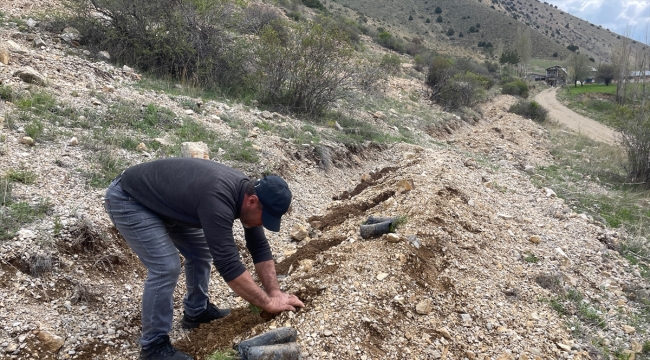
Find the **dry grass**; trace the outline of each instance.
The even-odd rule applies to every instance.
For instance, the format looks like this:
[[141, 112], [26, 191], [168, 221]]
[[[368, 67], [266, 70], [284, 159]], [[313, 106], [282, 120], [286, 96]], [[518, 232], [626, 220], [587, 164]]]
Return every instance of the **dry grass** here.
[[77, 222], [71, 229], [72, 241], [70, 245], [71, 250], [80, 253], [96, 253], [107, 248], [108, 243], [106, 234], [97, 229], [97, 228], [88, 218], [80, 218]]

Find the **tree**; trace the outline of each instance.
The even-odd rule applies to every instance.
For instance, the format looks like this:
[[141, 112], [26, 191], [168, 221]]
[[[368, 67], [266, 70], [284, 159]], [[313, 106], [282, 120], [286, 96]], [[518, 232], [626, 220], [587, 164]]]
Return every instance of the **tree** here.
[[572, 45], [567, 46], [567, 49], [573, 52], [575, 52], [580, 48], [576, 45], [570, 44]]
[[436, 20], [436, 22], [441, 23], [443, 22], [443, 20], [442, 16], [438, 16]]
[[508, 64], [515, 65], [519, 63], [520, 61], [519, 55], [517, 53], [514, 49], [509, 49], [502, 52], [500, 59], [500, 61], [499, 59], [500, 64]]
[[453, 36], [455, 32], [453, 29], [454, 28], [449, 28], [447, 32], [446, 31], [447, 36]]
[[515, 44], [516, 50], [519, 56], [520, 60], [519, 65], [520, 63], [519, 70], [520, 76], [525, 76], [526, 74], [528, 64], [532, 56], [532, 45], [529, 28], [528, 27], [524, 28], [518, 28], [517, 32], [517, 36]]
[[442, 13], [442, 9], [440, 7], [436, 7], [435, 12], [436, 14], [440, 14]]
[[476, 32], [476, 28], [473, 26], [472, 25], [469, 29], [469, 32], [472, 33]]
[[579, 54], [573, 54], [569, 60], [567, 65], [569, 72], [569, 76], [571, 80], [577, 88], [577, 82], [580, 81], [584, 84], [584, 80], [588, 77], [591, 71], [591, 66], [587, 57], [583, 55]]
[[597, 80], [600, 81], [606, 82], [605, 83], [607, 87], [615, 77], [616, 75], [616, 70], [613, 64], [602, 64], [598, 67]]
[[629, 37], [631, 30], [629, 26], [628, 26], [616, 49], [612, 54], [612, 63], [615, 67], [617, 84], [616, 99], [619, 105], [623, 105], [626, 103], [629, 78], [632, 48], [631, 47], [631, 40]]
[[412, 14], [411, 16], [410, 14], [408, 20], [411, 21], [413, 20]]
[[558, 56], [558, 54], [556, 51], [555, 54], [554, 52], [552, 56], [555, 58], [559, 57]]
[[460, 32], [458, 36], [459, 36], [459, 38], [465, 37], [464, 36], [463, 32]]
[[428, 17], [425, 22], [428, 23], [432, 22], [431, 21]]

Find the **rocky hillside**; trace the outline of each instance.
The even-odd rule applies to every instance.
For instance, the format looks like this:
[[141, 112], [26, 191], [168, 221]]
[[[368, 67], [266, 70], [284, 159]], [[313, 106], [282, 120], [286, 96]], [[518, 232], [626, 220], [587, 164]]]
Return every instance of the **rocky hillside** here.
[[[537, 167], [552, 164], [547, 129], [506, 111], [516, 98], [500, 95], [480, 108], [475, 120], [463, 121], [418, 97], [420, 83], [406, 76], [387, 79], [381, 97], [388, 111], [355, 113], [359, 120], [394, 137], [401, 135], [395, 124], [408, 126], [413, 143], [355, 141], [343, 129], [271, 112], [223, 98], [203, 98], [197, 89], [155, 81], [126, 66], [114, 66], [106, 60], [111, 54], [94, 54], [75, 46], [73, 29], [53, 34], [26, 19], [22, 25], [0, 19], [0, 140], [0, 201], [0, 359], [137, 359], [140, 332], [139, 303], [146, 271], [116, 232], [101, 207], [105, 184], [125, 166], [161, 157], [181, 155], [181, 143], [194, 140], [208, 143], [208, 158], [232, 165], [252, 175], [270, 171], [285, 176], [296, 198], [279, 234], [268, 233], [283, 288], [298, 295], [306, 303], [306, 309], [263, 320], [214, 273], [209, 295], [218, 306], [234, 309], [229, 318], [186, 332], [175, 322], [172, 335], [175, 345], [202, 360], [240, 340], [282, 325], [297, 328], [305, 359], [590, 359], [617, 354], [641, 357], [649, 342], [646, 324], [650, 286], [638, 270], [612, 250], [625, 234], [612, 231], [587, 215], [575, 213], [549, 188], [539, 188], [531, 182]], [[367, 240], [359, 236], [359, 225], [371, 216], [406, 216], [406, 221], [394, 235]], [[245, 249], [242, 230], [237, 224], [235, 232], [246, 266], [253, 268]], [[28, 14], [34, 2], [12, 1], [12, 11]], [[182, 315], [182, 283], [175, 295], [175, 321]], [[437, 119], [436, 126], [421, 126], [426, 115]]]
[[[620, 35], [564, 12], [546, 3], [535, 0], [504, 1], [488, 0], [483, 1], [467, 0], [412, 1], [406, 2], [354, 0], [331, 1], [352, 10], [354, 14], [370, 19], [368, 25], [384, 27], [407, 38], [419, 37], [431, 43], [434, 48], [460, 55], [468, 48], [477, 54], [481, 49], [477, 46], [480, 41], [501, 44], [505, 49], [513, 45], [519, 28], [529, 28], [533, 45], [533, 54], [534, 58], [565, 60], [570, 53], [566, 46], [573, 45], [578, 46], [581, 53], [594, 58], [595, 62], [610, 61], [610, 56], [615, 49]], [[634, 49], [641, 50], [644, 45], [640, 43], [634, 43]], [[450, 28], [454, 30], [453, 36], [447, 33]], [[472, 27], [479, 31], [470, 32]], [[557, 58], [553, 57], [554, 52], [558, 54]], [[440, 15], [441, 22], [437, 22]]]

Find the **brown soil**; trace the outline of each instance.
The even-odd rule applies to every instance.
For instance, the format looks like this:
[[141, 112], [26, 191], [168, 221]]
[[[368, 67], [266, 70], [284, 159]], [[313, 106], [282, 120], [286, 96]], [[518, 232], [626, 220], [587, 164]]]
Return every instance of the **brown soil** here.
[[356, 186], [351, 192], [345, 191], [339, 195], [333, 197], [333, 200], [344, 200], [349, 199], [359, 194], [364, 190], [369, 187], [377, 184], [377, 180], [381, 179], [384, 175], [388, 174], [398, 169], [398, 167], [386, 167], [378, 172], [372, 173], [369, 181], [363, 181]]
[[315, 228], [322, 231], [325, 231], [330, 228], [341, 224], [349, 217], [357, 216], [363, 213], [386, 200], [395, 194], [395, 191], [389, 190], [381, 193], [369, 201], [361, 203], [346, 204], [332, 208], [330, 212], [323, 216], [313, 216], [308, 219], [308, 222]]
[[205, 359], [215, 351], [229, 349], [233, 347], [233, 341], [236, 337], [244, 335], [255, 326], [264, 322], [261, 316], [252, 312], [247, 308], [240, 308], [238, 309], [233, 309], [231, 314], [226, 317], [201, 326], [197, 329], [192, 331], [184, 338], [176, 342], [174, 346], [183, 351], [191, 355], [197, 360]]
[[301, 260], [306, 259], [315, 259], [318, 254], [329, 249], [330, 248], [338, 245], [346, 239], [343, 237], [335, 237], [331, 238], [311, 241], [306, 245], [298, 249], [297, 252], [292, 255], [280, 263], [276, 264], [276, 272], [282, 275], [286, 274], [291, 266], [292, 265], [296, 267]]

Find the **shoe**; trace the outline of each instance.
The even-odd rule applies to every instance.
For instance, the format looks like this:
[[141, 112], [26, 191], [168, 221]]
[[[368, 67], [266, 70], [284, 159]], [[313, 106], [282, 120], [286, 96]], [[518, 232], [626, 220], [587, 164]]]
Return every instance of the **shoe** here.
[[231, 313], [230, 309], [218, 309], [213, 303], [208, 303], [207, 307], [202, 313], [198, 315], [193, 317], [187, 315], [184, 311], [183, 319], [181, 320], [181, 324], [183, 328], [188, 329], [195, 328], [200, 326], [200, 324], [207, 323], [211, 322], [213, 320], [225, 317]]
[[170, 342], [169, 338], [170, 337], [166, 335], [159, 338], [146, 349], [141, 349], [139, 360], [194, 360], [191, 356], [173, 347]]

